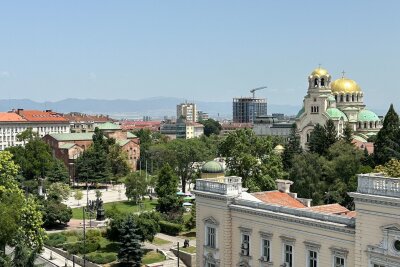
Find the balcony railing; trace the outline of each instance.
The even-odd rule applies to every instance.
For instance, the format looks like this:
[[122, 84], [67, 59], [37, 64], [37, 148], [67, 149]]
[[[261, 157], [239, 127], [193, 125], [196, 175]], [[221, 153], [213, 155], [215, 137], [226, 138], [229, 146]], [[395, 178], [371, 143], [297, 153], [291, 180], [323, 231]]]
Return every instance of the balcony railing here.
[[375, 195], [387, 196], [392, 197], [396, 197], [400, 198], [400, 178], [394, 178], [386, 177], [381, 174], [359, 174], [358, 177], [358, 187], [357, 192], [359, 193]]
[[241, 193], [242, 192], [242, 188], [241, 177], [231, 176], [230, 177], [226, 177], [210, 179], [197, 179], [196, 182], [196, 191], [199, 191], [208, 192], [231, 196], [232, 195], [237, 195]]

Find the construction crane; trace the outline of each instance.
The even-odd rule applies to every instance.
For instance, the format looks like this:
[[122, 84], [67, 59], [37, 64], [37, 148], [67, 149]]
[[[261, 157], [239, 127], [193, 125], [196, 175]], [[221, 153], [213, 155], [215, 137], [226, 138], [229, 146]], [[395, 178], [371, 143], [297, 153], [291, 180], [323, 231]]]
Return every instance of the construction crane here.
[[255, 92], [259, 90], [265, 89], [268, 87], [264, 86], [262, 87], [260, 87], [252, 89], [250, 90], [251, 94], [252, 92], [253, 98], [255, 98]]

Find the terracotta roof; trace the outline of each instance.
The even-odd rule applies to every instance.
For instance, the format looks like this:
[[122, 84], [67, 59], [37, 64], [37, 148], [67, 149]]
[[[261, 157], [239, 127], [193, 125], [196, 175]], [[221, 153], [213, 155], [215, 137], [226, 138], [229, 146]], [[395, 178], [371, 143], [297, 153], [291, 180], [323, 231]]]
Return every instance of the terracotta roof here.
[[266, 203], [279, 205], [282, 206], [296, 208], [305, 208], [306, 206], [298, 200], [289, 195], [289, 194], [278, 191], [269, 191], [267, 192], [263, 192], [253, 193], [252, 195], [258, 199]]
[[68, 114], [63, 114], [64, 118], [71, 122], [110, 122], [115, 121], [109, 117], [105, 115], [91, 115], [80, 113], [70, 113]]
[[348, 217], [351, 217], [352, 218], [356, 217], [357, 213], [356, 211], [352, 211], [348, 212], [347, 214], [344, 214]]
[[26, 122], [26, 120], [17, 114], [12, 112], [0, 112], [0, 121], [3, 122]]
[[68, 120], [64, 118], [61, 114], [54, 112], [50, 111], [30, 110], [16, 110], [15, 113], [19, 115], [25, 119], [26, 120], [32, 122], [68, 122]]
[[344, 207], [339, 204], [335, 203], [336, 204], [331, 204], [315, 206], [307, 208], [305, 209], [312, 211], [323, 213], [341, 215], [345, 215], [350, 212], [347, 208]]

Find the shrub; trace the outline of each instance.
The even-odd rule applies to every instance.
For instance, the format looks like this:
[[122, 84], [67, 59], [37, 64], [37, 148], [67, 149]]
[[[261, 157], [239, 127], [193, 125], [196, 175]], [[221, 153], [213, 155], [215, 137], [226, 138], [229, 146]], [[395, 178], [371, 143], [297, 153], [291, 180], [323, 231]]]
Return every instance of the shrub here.
[[62, 247], [62, 243], [63, 245], [67, 240], [67, 239], [63, 234], [59, 233], [54, 233], [56, 234], [52, 234], [48, 235], [48, 239], [45, 241], [46, 245], [53, 247]]
[[63, 245], [63, 249], [67, 251], [71, 254], [81, 254], [94, 252], [100, 248], [100, 245], [98, 241], [90, 240], [86, 240], [86, 244], [82, 241], [71, 243], [66, 243]]
[[159, 222], [160, 226], [160, 229], [162, 233], [173, 235], [177, 235], [182, 231], [183, 227], [181, 224], [170, 223], [170, 222], [165, 221], [161, 221]]
[[87, 259], [92, 262], [98, 264], [104, 264], [116, 261], [117, 257], [115, 253], [102, 253], [92, 252], [94, 253], [90, 253], [87, 255]]

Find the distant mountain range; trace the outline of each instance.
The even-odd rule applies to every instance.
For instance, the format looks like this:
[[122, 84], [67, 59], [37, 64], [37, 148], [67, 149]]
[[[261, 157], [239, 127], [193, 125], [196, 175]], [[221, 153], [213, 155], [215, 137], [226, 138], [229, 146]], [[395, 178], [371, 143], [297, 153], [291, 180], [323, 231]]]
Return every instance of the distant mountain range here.
[[[64, 113], [71, 112], [81, 112], [91, 114], [108, 114], [116, 118], [123, 118], [140, 119], [145, 115], [155, 118], [161, 118], [164, 116], [176, 116], [176, 105], [185, 101], [185, 99], [172, 97], [156, 97], [154, 98], [147, 98], [139, 100], [129, 100], [121, 99], [111, 100], [89, 99], [74, 99], [72, 98], [59, 101], [49, 102], [37, 102], [27, 99], [16, 99], [0, 100], [0, 110], [3, 111], [20, 108], [27, 109], [36, 109], [40, 110], [51, 109], [55, 111]], [[196, 101], [198, 109], [208, 113], [213, 117], [230, 118], [232, 115], [232, 102]], [[296, 115], [301, 106], [281, 105], [268, 104], [268, 113], [283, 113], [286, 115]]]

